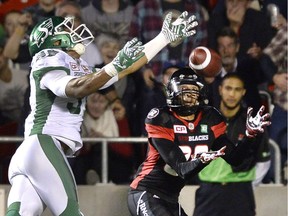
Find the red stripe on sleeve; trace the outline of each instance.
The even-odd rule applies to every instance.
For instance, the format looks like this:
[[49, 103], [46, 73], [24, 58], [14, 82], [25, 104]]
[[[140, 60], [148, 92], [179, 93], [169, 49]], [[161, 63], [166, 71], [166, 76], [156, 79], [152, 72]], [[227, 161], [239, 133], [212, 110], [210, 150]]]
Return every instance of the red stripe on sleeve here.
[[217, 138], [221, 135], [225, 133], [226, 129], [226, 127], [227, 127], [225, 122], [222, 122], [218, 124], [211, 127], [212, 130], [214, 134], [215, 138]]
[[140, 181], [147, 175], [152, 171], [160, 156], [157, 150], [150, 144], [149, 145], [149, 152], [147, 158], [143, 164], [141, 172], [138, 175], [133, 181], [130, 185], [132, 188], [136, 189]]
[[174, 132], [172, 128], [167, 128], [153, 125], [149, 124], [146, 124], [146, 129], [149, 138], [159, 138], [166, 139], [172, 141], [174, 141]]

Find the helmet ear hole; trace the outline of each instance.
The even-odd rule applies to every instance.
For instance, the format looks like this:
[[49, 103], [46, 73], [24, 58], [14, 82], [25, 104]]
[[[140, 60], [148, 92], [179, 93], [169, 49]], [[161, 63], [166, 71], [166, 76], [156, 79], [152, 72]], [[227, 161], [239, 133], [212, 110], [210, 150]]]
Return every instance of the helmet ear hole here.
[[53, 44], [55, 46], [60, 46], [61, 44], [61, 40], [56, 40], [58, 41], [54, 41]]

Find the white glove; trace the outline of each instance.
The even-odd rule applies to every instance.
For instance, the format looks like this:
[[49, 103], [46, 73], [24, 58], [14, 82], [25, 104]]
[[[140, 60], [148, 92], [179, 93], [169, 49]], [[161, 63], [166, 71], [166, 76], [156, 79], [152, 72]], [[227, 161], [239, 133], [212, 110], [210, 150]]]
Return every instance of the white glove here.
[[133, 38], [133, 39], [127, 42], [124, 46], [118, 53], [117, 55], [112, 62], [118, 73], [132, 65], [135, 62], [143, 56], [144, 56], [144, 53], [142, 52], [144, 48], [142, 45], [142, 42], [137, 39], [138, 38]]
[[264, 131], [264, 127], [270, 125], [271, 123], [268, 119], [270, 118], [270, 114], [268, 113], [267, 112], [264, 116], [263, 113], [266, 107], [262, 106], [261, 107], [254, 118], [251, 115], [253, 111], [253, 109], [252, 107], [248, 107], [247, 112], [246, 126], [246, 130], [245, 132], [247, 137], [253, 138], [253, 137], [257, 136], [258, 133], [263, 133]]
[[112, 77], [116, 75], [120, 72], [128, 68], [129, 67], [138, 60], [145, 55], [143, 51], [144, 47], [142, 46], [142, 42], [137, 39], [138, 38], [133, 38], [133, 39], [127, 42], [122, 49], [118, 52], [116, 57], [112, 60], [112, 62], [105, 66], [105, 69], [106, 73]]
[[170, 43], [171, 43], [193, 35], [196, 34], [196, 30], [194, 29], [197, 25], [198, 27], [198, 23], [195, 19], [197, 18], [196, 17], [195, 15], [190, 16], [187, 20], [188, 13], [189, 12], [185, 11], [172, 23], [172, 12], [169, 12], [166, 16], [163, 23], [161, 32]]
[[226, 148], [226, 146], [225, 146], [220, 149], [221, 150], [208, 152], [198, 153], [196, 157], [196, 158], [200, 158], [201, 162], [204, 163], [208, 163], [226, 154], [224, 153], [226, 152], [224, 152]]

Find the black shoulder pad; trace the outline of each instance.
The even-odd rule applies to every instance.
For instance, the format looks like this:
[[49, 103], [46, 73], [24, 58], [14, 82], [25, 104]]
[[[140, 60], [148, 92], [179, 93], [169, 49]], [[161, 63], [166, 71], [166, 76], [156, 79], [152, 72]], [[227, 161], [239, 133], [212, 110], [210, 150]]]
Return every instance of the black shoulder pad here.
[[171, 123], [171, 119], [172, 111], [171, 113], [168, 107], [164, 107], [162, 108], [155, 108], [151, 109], [146, 118], [145, 123], [148, 124], [162, 126], [167, 126], [167, 124], [170, 120]]

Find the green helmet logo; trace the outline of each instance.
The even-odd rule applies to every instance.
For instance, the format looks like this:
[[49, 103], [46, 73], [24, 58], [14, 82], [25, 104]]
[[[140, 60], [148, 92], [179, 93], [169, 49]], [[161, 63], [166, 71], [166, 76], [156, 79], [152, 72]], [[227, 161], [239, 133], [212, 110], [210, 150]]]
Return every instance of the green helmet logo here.
[[51, 18], [47, 20], [46, 20], [38, 26], [39, 34], [32, 34], [33, 39], [31, 40], [34, 40], [38, 48], [41, 46], [49, 35], [49, 34], [52, 35], [53, 25], [52, 19]]
[[29, 45], [29, 52], [32, 57], [41, 50], [46, 49], [52, 48], [61, 49], [65, 51], [69, 50], [73, 50], [76, 44], [81, 44], [85, 46], [91, 43], [94, 39], [92, 34], [85, 24], [82, 24], [78, 26], [74, 26], [74, 17], [65, 17], [67, 18], [59, 17], [53, 17], [45, 20], [35, 26], [32, 31], [30, 36]]

